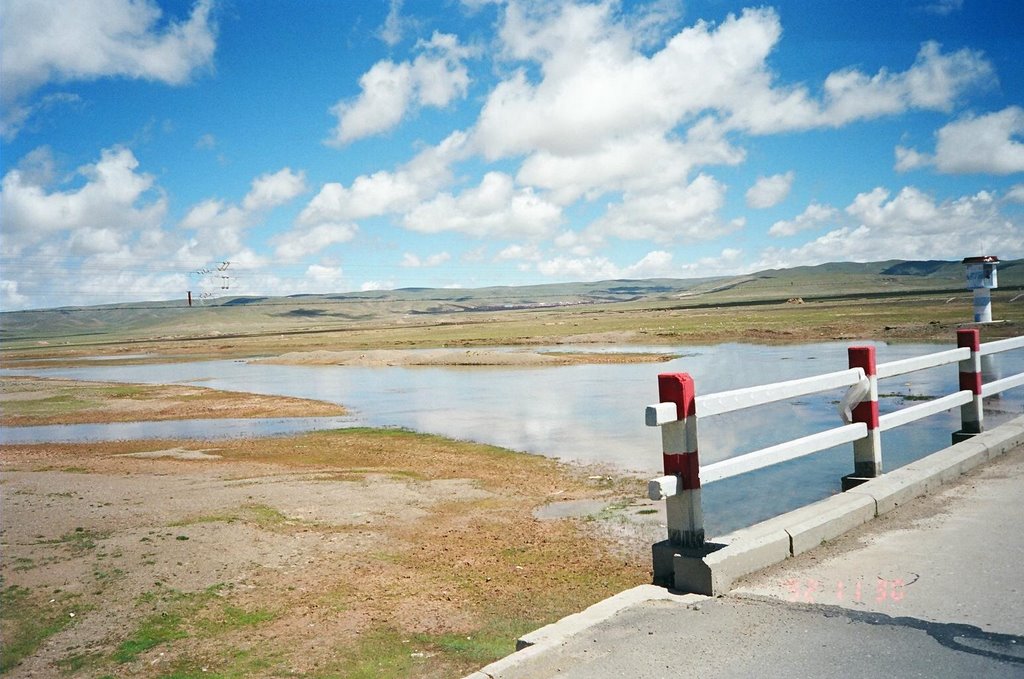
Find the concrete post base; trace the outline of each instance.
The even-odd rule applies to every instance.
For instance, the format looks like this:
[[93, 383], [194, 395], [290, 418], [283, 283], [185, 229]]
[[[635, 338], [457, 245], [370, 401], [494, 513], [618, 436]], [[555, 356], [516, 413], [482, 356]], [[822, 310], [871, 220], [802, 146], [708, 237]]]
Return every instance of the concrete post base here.
[[683, 592], [705, 594], [712, 594], [713, 588], [712, 571], [703, 559], [726, 545], [706, 542], [702, 548], [685, 548], [665, 540], [652, 545], [653, 567], [654, 572], [653, 583], [657, 585]]
[[970, 439], [978, 435], [979, 432], [967, 432], [963, 430], [958, 430], [952, 434], [952, 442], [954, 445]]
[[859, 476], [855, 474], [849, 474], [841, 478], [841, 487], [844, 492], [849, 490], [869, 481], [874, 477]]

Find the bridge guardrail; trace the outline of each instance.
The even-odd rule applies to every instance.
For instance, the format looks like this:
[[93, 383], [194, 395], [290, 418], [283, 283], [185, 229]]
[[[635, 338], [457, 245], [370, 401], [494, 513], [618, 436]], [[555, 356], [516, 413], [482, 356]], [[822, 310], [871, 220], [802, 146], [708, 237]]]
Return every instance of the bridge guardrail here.
[[[956, 349], [876, 365], [874, 346], [851, 346], [848, 351], [849, 369], [810, 377], [697, 396], [692, 377], [685, 373], [666, 373], [658, 376], [660, 402], [645, 408], [646, 425], [661, 427], [664, 475], [648, 483], [648, 495], [653, 500], [666, 500], [668, 543], [681, 549], [701, 549], [705, 541], [700, 493], [702, 484], [713, 482], [848, 443], [854, 443], [854, 473], [842, 478], [843, 491], [882, 474], [882, 450], [880, 433], [960, 406], [962, 428], [951, 436], [954, 443], [982, 432], [984, 419], [983, 399], [1024, 384], [1024, 372], [984, 384], [981, 369], [981, 356], [1024, 348], [1024, 336], [981, 344], [978, 329], [958, 330]], [[707, 465], [699, 462], [698, 419], [841, 388], [848, 387], [839, 409], [843, 425]], [[958, 364], [958, 391], [880, 416], [878, 404], [878, 380], [954, 363]], [[657, 557], [655, 581], [659, 580]]]

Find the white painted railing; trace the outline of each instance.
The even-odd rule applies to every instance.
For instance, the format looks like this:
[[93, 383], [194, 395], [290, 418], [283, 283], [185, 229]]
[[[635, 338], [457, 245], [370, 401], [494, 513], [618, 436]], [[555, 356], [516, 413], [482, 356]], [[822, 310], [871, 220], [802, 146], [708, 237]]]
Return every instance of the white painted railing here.
[[877, 366], [877, 378], [882, 379], [900, 375], [964, 360], [970, 358], [970, 348], [959, 348], [952, 350], [884, 363]]
[[720, 392], [708, 395], [699, 395], [695, 397], [697, 410], [702, 417], [706, 417], [785, 400], [850, 386], [858, 383], [865, 378], [864, 370], [857, 368], [805, 378]]
[[1024, 336], [1012, 338], [1001, 340], [993, 341], [980, 345], [980, 351], [981, 355], [988, 355], [1002, 352], [1014, 349], [1024, 348]]
[[867, 432], [867, 426], [863, 423], [854, 423], [803, 437], [746, 454], [700, 467], [701, 483], [708, 483], [745, 473], [817, 452], [839, 445], [852, 442], [865, 436]]
[[[684, 373], [659, 375], [659, 395], [662, 402], [647, 407], [645, 415], [647, 425], [662, 427], [665, 476], [649, 482], [649, 497], [667, 500], [669, 543], [685, 547], [701, 546], [704, 538], [700, 493], [701, 484], [717, 481], [849, 443], [854, 445], [854, 473], [843, 478], [843, 490], [882, 474], [880, 433], [960, 406], [962, 430], [953, 434], [954, 442], [983, 431], [983, 399], [1024, 384], [1024, 372], [983, 385], [980, 357], [986, 355], [1024, 348], [1024, 336], [981, 344], [978, 329], [957, 331], [958, 348], [880, 364], [875, 363], [874, 347], [850, 347], [848, 369], [811, 377], [697, 396], [692, 379]], [[707, 465], [699, 465], [698, 422], [708, 417], [842, 388], [849, 387], [840, 407], [843, 425]], [[944, 396], [882, 415], [878, 412], [878, 380], [957, 363], [960, 390]]]
[[963, 390], [946, 396], [880, 416], [879, 421], [879, 430], [885, 431], [934, 415], [971, 402], [973, 398], [971, 391]]

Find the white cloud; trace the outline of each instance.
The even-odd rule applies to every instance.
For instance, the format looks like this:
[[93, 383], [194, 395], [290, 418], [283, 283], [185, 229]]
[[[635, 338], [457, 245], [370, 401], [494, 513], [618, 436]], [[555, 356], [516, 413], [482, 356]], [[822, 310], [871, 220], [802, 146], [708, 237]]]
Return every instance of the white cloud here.
[[684, 141], [667, 138], [660, 133], [641, 132], [600, 142], [590, 151], [564, 155], [542, 150], [532, 154], [522, 163], [516, 179], [519, 183], [549, 190], [552, 200], [565, 206], [583, 197], [591, 200], [609, 191], [653, 192], [666, 189], [685, 181], [691, 170], [698, 164], [722, 164], [733, 165], [743, 161], [744, 153], [732, 146], [720, 136], [713, 138], [704, 136], [705, 127], [695, 127]]
[[248, 211], [265, 210], [282, 205], [290, 201], [307, 190], [304, 172], [295, 173], [289, 168], [284, 168], [273, 174], [262, 174], [253, 181], [250, 191], [243, 200], [242, 207]]
[[650, 240], [660, 243], [679, 242], [692, 239], [710, 240], [742, 226], [742, 222], [723, 223], [717, 213], [724, 205], [726, 188], [724, 184], [705, 174], [701, 174], [688, 185], [673, 187], [664, 191], [650, 194], [626, 194], [620, 203], [610, 205], [603, 216], [593, 222], [587, 229], [588, 235], [603, 238], [612, 237], [634, 240]]
[[302, 227], [312, 227], [322, 223], [336, 223], [407, 211], [451, 181], [450, 163], [461, 157], [465, 134], [455, 132], [437, 146], [426, 148], [408, 163], [393, 172], [383, 171], [357, 177], [349, 187], [333, 182], [325, 184], [299, 215], [296, 223]]
[[536, 268], [542, 274], [549, 277], [564, 280], [590, 281], [616, 279], [630, 279], [675, 276], [677, 270], [673, 263], [673, 254], [663, 251], [652, 251], [633, 264], [621, 267], [604, 257], [570, 258], [562, 256], [539, 262]]
[[394, 289], [397, 285], [395, 281], [391, 280], [369, 280], [362, 283], [360, 287], [361, 291], [387, 290]]
[[356, 224], [349, 222], [321, 222], [311, 228], [292, 230], [273, 238], [276, 256], [286, 261], [296, 261], [306, 256], [315, 254], [332, 245], [349, 241], [356, 235], [358, 228]]
[[737, 82], [736, 101], [731, 103], [732, 112], [727, 125], [761, 134], [825, 127], [838, 127], [857, 121], [899, 114], [912, 109], [948, 111], [959, 97], [969, 88], [987, 86], [994, 81], [992, 66], [980, 53], [965, 49], [944, 55], [938, 43], [928, 42], [922, 46], [914, 63], [907, 71], [892, 73], [884, 69], [871, 76], [851, 68], [833, 72], [823, 81], [824, 97], [821, 102], [814, 101], [804, 88], [772, 88], [768, 74], [763, 71], [755, 75], [752, 82]]
[[465, 97], [469, 84], [469, 74], [463, 60], [470, 55], [470, 50], [459, 45], [454, 35], [435, 32], [430, 41], [421, 41], [417, 44], [423, 52], [411, 62], [396, 63], [387, 59], [377, 62], [360, 78], [361, 94], [352, 101], [341, 100], [330, 110], [338, 119], [338, 124], [328, 143], [335, 146], [343, 146], [355, 140], [387, 131], [398, 125], [411, 108], [422, 106], [443, 108], [455, 99]]
[[333, 267], [316, 264], [312, 264], [306, 269], [305, 278], [309, 279], [313, 284], [319, 287], [325, 285], [337, 286], [342, 284], [344, 280], [344, 274], [341, 267]]
[[[717, 216], [724, 203], [725, 186], [703, 173], [693, 179], [692, 172], [712, 164], [734, 165], [744, 161], [746, 153], [728, 140], [732, 131], [760, 134], [838, 126], [914, 109], [947, 110], [971, 87], [989, 84], [993, 78], [991, 65], [981, 54], [967, 49], [945, 53], [936, 42], [922, 45], [912, 65], [904, 71], [881, 70], [871, 75], [851, 67], [833, 72], [821, 84], [822, 95], [812, 96], [810, 86], [781, 84], [767, 61], [782, 36], [782, 24], [774, 9], [748, 9], [717, 24], [700, 21], [674, 35], [658, 49], [642, 38], [612, 3], [507, 4], [500, 26], [501, 55], [510, 64], [509, 74], [490, 91], [471, 134], [469, 146], [489, 161], [523, 157], [516, 179], [519, 185], [545, 189], [551, 202], [565, 207], [579, 200], [595, 201], [605, 194], [623, 194], [586, 231], [588, 244], [577, 244], [579, 257], [609, 236], [667, 243], [681, 238], [716, 238], [743, 225], [743, 220], [724, 221]], [[793, 184], [792, 172], [764, 178], [747, 193], [750, 207], [769, 207], [784, 199]]]
[[680, 267], [673, 277], [702, 277], [737, 274], [742, 272], [744, 268], [742, 259], [743, 251], [737, 248], [724, 248], [718, 255], [703, 257], [694, 262], [689, 263]]
[[411, 207], [420, 196], [421, 188], [408, 174], [381, 171], [371, 175], [358, 177], [348, 189], [338, 182], [325, 184], [318, 193], [305, 207], [297, 220], [299, 224], [310, 225], [333, 221], [352, 220], [381, 215]]
[[34, 156], [44, 169], [13, 169], [4, 175], [0, 192], [0, 205], [4, 218], [3, 255], [13, 257], [27, 247], [79, 231], [97, 236], [106, 248], [115, 247], [136, 232], [159, 228], [167, 210], [166, 199], [156, 188], [152, 175], [136, 173], [138, 162], [129, 148], [113, 147], [103, 150], [97, 163], [78, 168], [77, 175], [85, 181], [78, 188], [51, 191], [42, 181], [53, 173], [46, 152]]
[[852, 68], [834, 72], [823, 82], [824, 97], [815, 100], [806, 87], [778, 85], [767, 60], [783, 32], [778, 16], [772, 9], [746, 10], [739, 16], [730, 16], [717, 26], [701, 21], [677, 34], [650, 56], [639, 50], [637, 36], [616, 19], [611, 3], [587, 5], [566, 4], [555, 10], [545, 5], [534, 14], [515, 3], [508, 5], [500, 32], [506, 58], [540, 64], [540, 77], [535, 83], [525, 67], [518, 68], [490, 92], [474, 131], [474, 143], [488, 159], [543, 153], [566, 158], [590, 154], [609, 141], [665, 133], [707, 111], [715, 110], [724, 128], [767, 134], [781, 131], [840, 126], [855, 121], [899, 113], [912, 108], [947, 110], [967, 88], [992, 81], [992, 66], [978, 53], [966, 49], [944, 55], [937, 43], [924, 43], [909, 70], [893, 73], [883, 70], [871, 76]]
[[403, 0], [389, 0], [389, 10], [384, 23], [380, 28], [378, 33], [382, 41], [390, 47], [396, 46], [402, 39], [404, 20], [401, 13], [404, 2]]
[[900, 146], [896, 147], [896, 170], [904, 171], [933, 165], [939, 172], [950, 174], [982, 173], [1003, 175], [1024, 172], [1024, 144], [1021, 140], [1024, 136], [1024, 107], [1010, 106], [1000, 111], [978, 116], [967, 114], [937, 130], [935, 152], [931, 155]]
[[753, 267], [759, 269], [815, 264], [832, 261], [879, 261], [887, 259], [957, 259], [982, 253], [994, 253], [1005, 258], [1024, 257], [1024, 222], [999, 212], [999, 203], [993, 194], [984, 191], [950, 200], [941, 201], [913, 187], [905, 187], [893, 198], [888, 190], [881, 188], [859, 194], [846, 209], [847, 223], [799, 247], [791, 249], [768, 248]]
[[500, 172], [488, 172], [477, 187], [471, 188], [456, 196], [449, 193], [441, 193], [431, 200], [419, 205], [405, 216], [403, 223], [409, 229], [424, 233], [455, 231], [478, 237], [538, 238], [548, 236], [561, 220], [561, 209], [537, 195], [531, 188], [516, 188], [512, 178]]
[[1005, 198], [1010, 201], [1024, 204], [1024, 183], [1012, 185], [1007, 192]]
[[277, 255], [289, 260], [316, 253], [322, 248], [351, 240], [358, 231], [357, 220], [407, 212], [452, 181], [450, 165], [464, 155], [465, 133], [454, 132], [439, 144], [424, 149], [411, 160], [393, 172], [383, 171], [357, 177], [348, 187], [336, 182], [324, 184], [320, 190], [300, 212], [291, 230], [280, 235], [275, 240]]
[[216, 26], [211, 17], [212, 0], [201, 0], [195, 4], [187, 20], [170, 22], [162, 29], [157, 28], [163, 14], [158, 5], [150, 0], [6, 0], [0, 7], [0, 53], [4, 67], [4, 103], [15, 101], [29, 95], [43, 84], [117, 76], [153, 80], [175, 85], [186, 83], [195, 70], [209, 64], [216, 48]]
[[539, 247], [535, 244], [515, 244], [507, 246], [503, 249], [494, 257], [494, 261], [498, 262], [507, 261], [539, 261], [542, 257]]
[[768, 176], [759, 176], [755, 183], [747, 192], [745, 196], [747, 205], [752, 208], [764, 209], [774, 206], [783, 201], [789, 195], [795, 176], [791, 170], [790, 172]]
[[441, 252], [423, 258], [413, 253], [405, 253], [400, 263], [400, 266], [410, 268], [438, 267], [451, 259], [450, 255], [446, 252]]
[[19, 292], [19, 282], [14, 280], [2, 279], [0, 282], [0, 307], [6, 310], [23, 308], [27, 306], [29, 302], [29, 298]]
[[802, 213], [792, 220], [781, 220], [774, 223], [769, 230], [769, 235], [777, 237], [791, 236], [802, 231], [817, 228], [831, 221], [835, 221], [839, 216], [839, 212], [830, 206], [812, 202]]
[[987, 173], [1000, 175], [1024, 172], [1024, 144], [1021, 140], [1024, 136], [1024, 109], [1018, 106], [1010, 106], [1001, 111], [979, 116], [965, 116], [945, 126], [938, 131], [934, 162], [937, 169], [944, 173]]
[[901, 146], [896, 146], [895, 151], [896, 163], [895, 161], [894, 169], [899, 172], [904, 172], [927, 166], [933, 162], [933, 158], [927, 154], [921, 153], [914, 149]]
[[252, 181], [250, 189], [239, 204], [230, 204], [218, 199], [207, 199], [197, 204], [190, 209], [180, 223], [181, 228], [197, 232], [194, 239], [178, 255], [179, 259], [192, 261], [227, 257], [237, 261], [245, 247], [243, 237], [247, 229], [260, 221], [265, 212], [288, 202], [307, 190], [303, 172], [294, 173], [289, 167], [274, 173], [260, 175]]
[[934, 1], [924, 5], [923, 10], [928, 13], [934, 14], [940, 16], [947, 16], [962, 9], [964, 0], [934, 0]]
[[48, 112], [59, 107], [74, 107], [82, 102], [80, 95], [64, 92], [54, 92], [41, 97], [32, 102], [12, 101], [4, 103], [0, 115], [0, 138], [6, 141], [13, 140], [21, 131], [27, 125], [41, 113]]

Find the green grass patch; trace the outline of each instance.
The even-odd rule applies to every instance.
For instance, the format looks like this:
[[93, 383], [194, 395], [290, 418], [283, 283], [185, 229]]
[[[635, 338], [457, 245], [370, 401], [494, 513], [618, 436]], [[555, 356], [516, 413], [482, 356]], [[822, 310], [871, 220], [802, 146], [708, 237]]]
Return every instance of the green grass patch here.
[[42, 544], [47, 544], [62, 545], [68, 547], [75, 556], [79, 556], [96, 548], [97, 544], [97, 540], [101, 540], [110, 536], [110, 531], [97, 531], [88, 529], [81, 527], [76, 527], [74, 530], [67, 533], [58, 538], [49, 540], [44, 540]]
[[244, 679], [255, 676], [292, 676], [292, 674], [283, 664], [278, 653], [268, 653], [262, 647], [259, 651], [242, 649], [227, 649], [220, 658], [204, 658], [188, 657], [182, 658], [173, 663], [170, 670], [160, 674], [161, 679]]
[[49, 418], [65, 417], [100, 405], [99, 401], [93, 400], [70, 394], [64, 394], [43, 398], [5, 401], [3, 407], [4, 418], [33, 419], [45, 420]]
[[[251, 503], [240, 506], [236, 509], [224, 512], [202, 515], [169, 524], [169, 527], [184, 527], [197, 524], [223, 522], [227, 523], [244, 522], [254, 524], [264, 529], [270, 530], [280, 527], [289, 521], [288, 517], [274, 507], [262, 504]], [[175, 539], [187, 539], [187, 537], [180, 536]]]
[[515, 650], [514, 640], [532, 628], [529, 624], [520, 624], [515, 627], [521, 631], [510, 634], [510, 630], [506, 629], [499, 631], [480, 631], [470, 634], [445, 634], [432, 636], [424, 635], [417, 637], [419, 641], [451, 657], [456, 665], [482, 666], [507, 655]]
[[466, 633], [418, 634], [407, 634], [392, 628], [379, 628], [365, 633], [355, 646], [338, 650], [344, 659], [313, 676], [320, 677], [345, 677], [349, 679], [396, 679], [414, 674], [417, 668], [427, 666], [431, 667], [430, 676], [462, 676], [477, 668], [507, 655], [515, 650], [515, 639], [537, 626], [536, 621], [493, 618], [486, 627]]
[[113, 398], [137, 398], [149, 396], [153, 389], [152, 387], [137, 385], [114, 385], [112, 386], [99, 386], [94, 388], [94, 392], [98, 395]]
[[277, 613], [262, 609], [249, 610], [231, 603], [219, 594], [224, 590], [224, 585], [216, 585], [200, 592], [186, 593], [171, 589], [145, 593], [136, 600], [137, 605], [161, 609], [144, 619], [137, 629], [119, 645], [112, 657], [115, 662], [122, 663], [133, 662], [141, 654], [157, 646], [186, 638], [202, 639], [220, 636], [236, 630], [257, 626], [277, 618]]
[[197, 630], [209, 636], [254, 626], [273, 620], [277, 617], [276, 613], [263, 609], [249, 610], [225, 603], [204, 612], [203, 616], [196, 621]]
[[76, 620], [71, 614], [80, 614], [84, 608], [72, 606], [78, 596], [64, 593], [57, 596], [39, 593], [17, 585], [12, 585], [0, 590], [0, 626], [3, 632], [3, 642], [0, 646], [0, 674], [5, 673], [16, 666], [25, 658], [33, 654], [46, 639], [66, 628]]
[[395, 629], [377, 629], [364, 634], [353, 648], [339, 649], [346, 657], [334, 667], [327, 668], [324, 673], [313, 676], [332, 677], [344, 677], [348, 679], [397, 679], [411, 675], [415, 665], [425, 663], [426, 651], [413, 644], [410, 637], [404, 637]]
[[85, 669], [93, 668], [101, 664], [105, 656], [103, 652], [87, 652], [74, 654], [57, 660], [55, 663], [62, 673], [66, 675], [74, 674]]
[[126, 663], [136, 660], [138, 655], [159, 645], [178, 639], [187, 637], [188, 633], [184, 628], [184, 620], [181, 613], [165, 611], [146, 618], [131, 636], [120, 644], [112, 656], [117, 663]]

